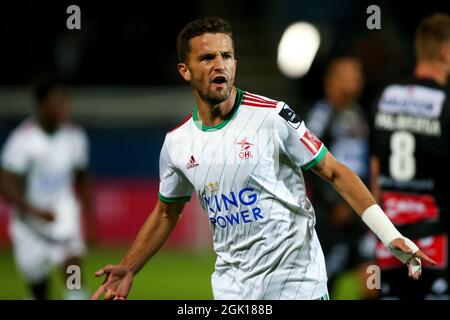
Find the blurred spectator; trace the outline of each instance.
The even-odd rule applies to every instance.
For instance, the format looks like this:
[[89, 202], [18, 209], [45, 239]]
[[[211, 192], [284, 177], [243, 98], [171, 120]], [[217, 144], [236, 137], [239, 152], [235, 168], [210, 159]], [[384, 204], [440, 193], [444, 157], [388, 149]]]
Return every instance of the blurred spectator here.
[[[356, 57], [344, 56], [331, 61], [326, 70], [324, 78], [324, 85], [325, 97], [316, 102], [312, 107], [307, 117], [307, 126], [326, 144], [337, 159], [350, 168], [367, 184], [369, 175], [368, 140], [368, 127], [362, 108], [358, 103], [364, 84], [361, 62]], [[371, 298], [377, 293], [367, 289], [366, 282], [367, 275], [366, 268], [373, 254], [373, 245], [371, 245], [371, 235], [367, 234], [366, 229], [348, 204], [333, 190], [329, 184], [322, 180], [311, 178], [314, 187], [318, 213], [317, 228], [322, 240], [328, 273], [330, 293], [333, 298], [337, 278], [344, 272], [355, 269], [361, 284], [360, 291], [364, 298]]]
[[[89, 182], [87, 170], [88, 160], [88, 141], [82, 129], [69, 123], [69, 98], [65, 87], [57, 81], [45, 81], [35, 87], [35, 115], [23, 121], [9, 136], [2, 151], [0, 185], [4, 195], [14, 206], [9, 228], [16, 263], [30, 289], [33, 299], [48, 299], [49, 276], [54, 266], [59, 265], [65, 278], [73, 274], [73, 270], [66, 269], [71, 265], [80, 266], [85, 247], [82, 235], [80, 207], [75, 195], [74, 184], [79, 192], [82, 207], [87, 213], [91, 211]], [[76, 289], [67, 288], [65, 299], [83, 299], [85, 295], [80, 284], [70, 282]]]

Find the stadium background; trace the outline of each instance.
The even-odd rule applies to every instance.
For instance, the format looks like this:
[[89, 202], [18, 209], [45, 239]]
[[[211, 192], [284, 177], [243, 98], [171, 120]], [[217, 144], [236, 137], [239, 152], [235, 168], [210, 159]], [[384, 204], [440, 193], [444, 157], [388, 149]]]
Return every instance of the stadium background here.
[[[93, 271], [105, 264], [117, 262], [154, 205], [158, 188], [158, 157], [165, 133], [177, 124], [192, 110], [194, 103], [189, 86], [184, 84], [176, 69], [175, 35], [188, 21], [208, 15], [222, 16], [233, 24], [238, 64], [237, 87], [288, 102], [301, 116], [305, 115], [311, 103], [322, 95], [322, 78], [325, 65], [333, 57], [349, 53], [358, 55], [362, 59], [367, 84], [361, 102], [367, 110], [374, 95], [382, 85], [392, 80], [408, 76], [414, 64], [413, 45], [413, 30], [421, 18], [438, 10], [449, 12], [448, 1], [387, 1], [369, 2], [353, 0], [332, 1], [328, 0], [306, 1], [283, 0], [259, 1], [216, 1], [200, 0], [179, 3], [159, 2], [157, 6], [151, 2], [93, 2], [75, 1], [67, 2], [22, 1], [3, 3], [0, 14], [0, 147], [4, 142], [8, 133], [32, 111], [31, 86], [36, 79], [45, 74], [60, 74], [71, 84], [73, 118], [87, 130], [91, 147], [91, 170], [94, 186], [96, 242], [91, 244], [82, 271], [90, 292], [101, 282], [93, 277]], [[131, 297], [137, 299], [211, 299], [210, 278], [214, 262], [208, 225], [197, 200], [193, 198], [176, 229], [163, 249], [137, 277]], [[277, 68], [277, 47], [285, 27], [296, 21], [306, 21], [314, 24], [319, 30], [322, 40], [310, 70], [304, 77], [295, 80], [286, 78]], [[0, 282], [0, 299], [21, 299], [26, 296], [24, 285], [14, 266], [7, 233], [8, 205], [0, 196], [0, 271], [3, 276]], [[351, 274], [344, 274], [336, 298], [356, 299], [360, 296]], [[72, 3], [81, 7], [81, 30], [67, 30], [66, 25], [66, 9]], [[369, 30], [366, 26], [366, 7], [377, 3], [381, 9], [381, 30]], [[62, 278], [55, 269], [52, 298], [61, 298]]]

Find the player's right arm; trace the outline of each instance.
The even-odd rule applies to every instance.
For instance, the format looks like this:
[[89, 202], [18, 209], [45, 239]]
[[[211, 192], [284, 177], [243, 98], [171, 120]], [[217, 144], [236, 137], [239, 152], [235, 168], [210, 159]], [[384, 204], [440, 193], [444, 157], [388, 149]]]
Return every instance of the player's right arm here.
[[0, 163], [0, 191], [4, 196], [8, 200], [20, 210], [21, 214], [34, 215], [47, 221], [51, 221], [55, 218], [52, 213], [44, 210], [40, 210], [32, 206], [27, 200], [25, 195], [24, 178], [30, 167], [31, 160], [30, 151], [30, 136], [26, 133], [29, 131], [22, 129], [30, 126], [26, 123], [22, 126], [20, 126], [9, 135], [5, 143], [1, 154]]
[[145, 264], [161, 247], [177, 223], [186, 202], [190, 200], [194, 188], [182, 173], [179, 167], [173, 162], [170, 150], [177, 150], [177, 147], [170, 147], [170, 142], [171, 138], [168, 133], [161, 150], [159, 163], [160, 177], [160, 181], [158, 199], [155, 207], [140, 230], [136, 238], [124, 257], [118, 265], [108, 265], [97, 271], [96, 276], [106, 275], [105, 281], [94, 294], [90, 299], [97, 299], [105, 292], [105, 299], [125, 299], [128, 295], [134, 277]]
[[23, 189], [23, 182], [24, 178], [17, 174], [8, 170], [4, 169], [0, 169], [0, 190], [4, 197], [13, 204], [18, 207], [22, 214], [26, 214], [35, 216], [49, 222], [54, 220], [54, 216], [52, 212], [45, 210], [40, 210], [32, 206], [27, 200], [24, 194]]
[[124, 257], [118, 265], [108, 265], [102, 268], [94, 274], [98, 277], [106, 274], [106, 278], [104, 282], [93, 295], [90, 299], [97, 299], [105, 292], [105, 299], [125, 299], [128, 295], [134, 277], [150, 258], [159, 250], [174, 228], [178, 221], [185, 204], [185, 202], [175, 202], [167, 203], [158, 199], [155, 207], [140, 230], [136, 238]]
[[28, 130], [24, 129], [30, 126], [25, 123], [11, 133], [6, 141], [1, 154], [0, 165], [0, 191], [4, 197], [20, 210], [22, 214], [34, 215], [47, 221], [51, 221], [55, 218], [51, 212], [46, 211], [35, 208], [28, 202], [25, 195], [24, 178], [30, 167], [31, 159], [30, 152], [30, 136], [27, 134]]
[[25, 212], [32, 212], [32, 207], [25, 198], [22, 192], [19, 191], [19, 187], [21, 180], [23, 180], [20, 176], [10, 171], [1, 168], [0, 175], [0, 189], [5, 198], [12, 203], [17, 206], [20, 211]]

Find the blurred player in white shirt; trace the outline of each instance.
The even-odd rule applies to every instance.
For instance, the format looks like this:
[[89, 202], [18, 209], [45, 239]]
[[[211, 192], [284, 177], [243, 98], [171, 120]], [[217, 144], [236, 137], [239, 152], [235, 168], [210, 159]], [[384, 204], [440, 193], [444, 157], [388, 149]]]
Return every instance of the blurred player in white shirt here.
[[[66, 268], [71, 265], [80, 265], [85, 246], [82, 235], [81, 210], [91, 213], [89, 182], [87, 171], [88, 159], [88, 143], [84, 130], [69, 123], [69, 98], [65, 87], [57, 81], [46, 81], [36, 86], [34, 94], [36, 103], [34, 116], [23, 121], [9, 136], [3, 147], [1, 158], [1, 188], [5, 197], [13, 204], [9, 230], [17, 266], [30, 288], [34, 299], [47, 299], [49, 276], [53, 267], [57, 265], [61, 266], [63, 275], [67, 277]], [[85, 295], [83, 290], [67, 290], [65, 299], [82, 299]], [[82, 208], [76, 197], [75, 189], [79, 192]]]

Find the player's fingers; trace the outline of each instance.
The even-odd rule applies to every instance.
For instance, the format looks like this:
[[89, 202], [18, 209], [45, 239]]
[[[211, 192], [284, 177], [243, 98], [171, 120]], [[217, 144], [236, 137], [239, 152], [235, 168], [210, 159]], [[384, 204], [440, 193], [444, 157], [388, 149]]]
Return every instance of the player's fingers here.
[[435, 265], [436, 263], [436, 262], [421, 251], [420, 250], [415, 253], [415, 256], [432, 265]]
[[106, 288], [106, 286], [105, 285], [101, 285], [97, 290], [90, 298], [90, 300], [96, 300], [105, 292]]
[[99, 277], [105, 274], [109, 273], [113, 270], [113, 266], [111, 265], [107, 265], [95, 272], [95, 276], [98, 277]]
[[410, 267], [410, 277], [415, 280], [418, 280], [419, 279], [421, 275], [421, 271], [414, 271], [412, 267]]
[[102, 268], [100, 269], [94, 273], [96, 277], [99, 277], [105, 274], [105, 272], [104, 268]]
[[105, 300], [112, 300], [116, 298], [117, 297], [117, 293], [112, 291], [113, 290], [107, 290], [105, 294]]
[[414, 270], [411, 264], [408, 264], [408, 276], [413, 279], [416, 280], [420, 279], [421, 273], [420, 271], [414, 271]]

